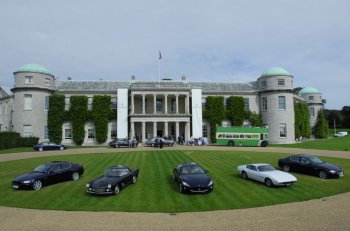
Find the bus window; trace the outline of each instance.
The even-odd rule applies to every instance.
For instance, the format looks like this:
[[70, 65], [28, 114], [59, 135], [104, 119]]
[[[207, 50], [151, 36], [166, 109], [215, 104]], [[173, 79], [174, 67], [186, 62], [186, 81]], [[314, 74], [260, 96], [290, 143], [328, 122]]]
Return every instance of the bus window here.
[[240, 134], [240, 138], [244, 138], [244, 134]]
[[264, 140], [264, 134], [260, 134], [260, 140]]
[[239, 138], [239, 136], [240, 135], [236, 134], [231, 135], [234, 137], [232, 138]]
[[218, 137], [219, 138], [223, 138], [223, 134], [219, 134]]
[[232, 138], [232, 134], [226, 134], [226, 138]]
[[245, 138], [251, 139], [252, 137], [252, 135], [251, 134], [247, 134], [246, 133]]
[[252, 134], [252, 138], [255, 139], [259, 139], [259, 135], [257, 134]]

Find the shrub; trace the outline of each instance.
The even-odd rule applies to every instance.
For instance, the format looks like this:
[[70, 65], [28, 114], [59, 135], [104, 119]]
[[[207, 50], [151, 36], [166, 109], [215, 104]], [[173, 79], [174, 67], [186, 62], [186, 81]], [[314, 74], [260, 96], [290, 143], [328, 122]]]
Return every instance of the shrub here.
[[77, 145], [81, 145], [84, 141], [85, 133], [84, 127], [86, 120], [88, 116], [88, 100], [87, 96], [71, 96], [70, 99], [70, 106], [71, 104], [69, 115], [71, 117], [72, 125], [72, 132], [73, 140]]
[[20, 134], [15, 132], [0, 132], [0, 150], [3, 149], [15, 148], [17, 145], [18, 141], [20, 137]]
[[20, 137], [17, 144], [18, 147], [32, 147], [36, 144], [38, 143], [39, 139], [38, 137]]

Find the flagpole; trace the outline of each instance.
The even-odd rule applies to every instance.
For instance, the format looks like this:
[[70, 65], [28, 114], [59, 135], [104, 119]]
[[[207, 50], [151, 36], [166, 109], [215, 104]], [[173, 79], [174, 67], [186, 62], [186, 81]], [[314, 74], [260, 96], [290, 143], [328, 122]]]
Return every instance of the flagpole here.
[[159, 54], [158, 65], [159, 63], [158, 68], [158, 77], [159, 89], [160, 87], [160, 63], [162, 56], [161, 55], [161, 51], [159, 51]]

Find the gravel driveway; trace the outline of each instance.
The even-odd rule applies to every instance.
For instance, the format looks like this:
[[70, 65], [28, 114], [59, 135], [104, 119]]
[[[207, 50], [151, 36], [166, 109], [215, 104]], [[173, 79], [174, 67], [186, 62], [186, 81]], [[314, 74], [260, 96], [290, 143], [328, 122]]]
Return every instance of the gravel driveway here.
[[[350, 192], [338, 195], [309, 201], [284, 204], [255, 208], [206, 212], [182, 213], [173, 214], [163, 213], [140, 213], [110, 212], [82, 212], [39, 210], [4, 207], [0, 206], [0, 230], [9, 231], [23, 230], [34, 231], [82, 230], [86, 231], [107, 230], [226, 230], [257, 230], [261, 231], [268, 230], [350, 230]], [[263, 148], [211, 147], [213, 146], [201, 147], [175, 146], [168, 149], [221, 150], [236, 150], [283, 153], [302, 153], [345, 158], [350, 159], [350, 152], [330, 151], [321, 151], [273, 147]], [[124, 151], [148, 150], [152, 148], [122, 149], [109, 149], [104, 148], [70, 149], [63, 151], [37, 152], [9, 154], [0, 154], [0, 162], [11, 160], [53, 155], [79, 154]]]

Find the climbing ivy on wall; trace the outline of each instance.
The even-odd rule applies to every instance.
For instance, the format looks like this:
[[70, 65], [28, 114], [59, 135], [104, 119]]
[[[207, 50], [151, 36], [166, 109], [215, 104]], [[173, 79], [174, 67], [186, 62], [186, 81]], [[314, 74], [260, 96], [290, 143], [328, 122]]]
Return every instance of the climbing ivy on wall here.
[[216, 126], [218, 125], [220, 126], [223, 119], [225, 119], [224, 96], [208, 96], [207, 99], [207, 107], [205, 111], [203, 113], [205, 118], [207, 118], [210, 124], [210, 134], [211, 140], [212, 142], [216, 142], [216, 136], [215, 138], [216, 130]]
[[242, 126], [244, 120], [246, 115], [244, 108], [244, 101], [243, 97], [234, 96], [230, 96], [227, 100], [227, 117], [230, 121], [231, 119], [232, 126]]
[[61, 143], [62, 139], [62, 124], [65, 119], [66, 115], [65, 108], [65, 96], [60, 94], [54, 94], [49, 97], [48, 122], [48, 133], [50, 141], [57, 143]]
[[306, 138], [310, 138], [311, 132], [310, 125], [310, 121], [309, 119], [310, 117], [307, 104], [304, 102], [294, 102], [294, 107], [295, 127], [295, 137], [297, 138], [302, 137]]
[[108, 122], [111, 112], [110, 106], [111, 104], [111, 98], [112, 97], [108, 96], [96, 95], [98, 96], [94, 96], [93, 101], [91, 116], [93, 121], [94, 121], [96, 136], [95, 136], [98, 143], [103, 143], [107, 140], [108, 126]]
[[88, 100], [87, 96], [71, 96], [70, 99], [70, 108], [69, 113], [70, 119], [72, 123], [72, 135], [73, 141], [77, 144], [75, 145], [80, 145], [83, 143], [85, 135], [85, 131], [84, 126], [86, 121], [88, 117]]

